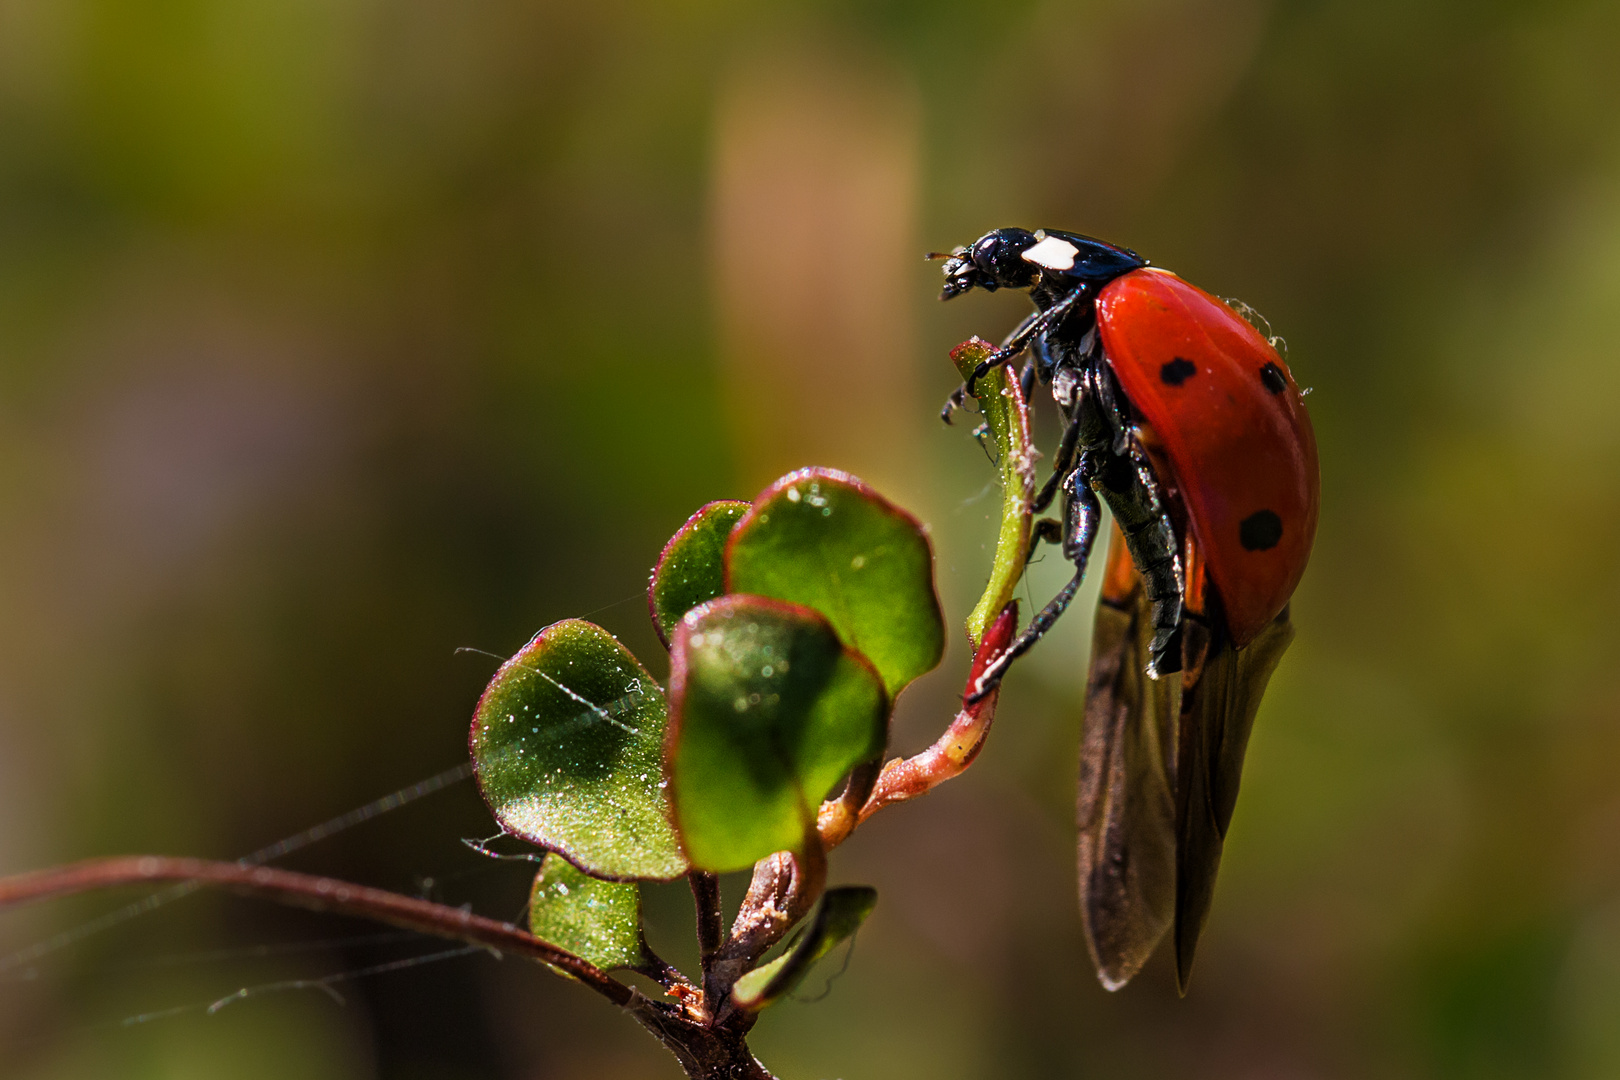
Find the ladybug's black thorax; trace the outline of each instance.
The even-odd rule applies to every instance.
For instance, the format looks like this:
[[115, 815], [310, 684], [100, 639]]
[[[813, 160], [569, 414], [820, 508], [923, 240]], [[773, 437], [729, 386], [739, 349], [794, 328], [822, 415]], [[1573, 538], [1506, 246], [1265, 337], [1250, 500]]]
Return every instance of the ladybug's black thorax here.
[[1044, 267], [1038, 288], [1060, 296], [1078, 286], [1087, 286], [1097, 292], [1116, 278], [1150, 264], [1133, 251], [1083, 235], [1056, 230], [1043, 230], [1038, 236], [1065, 242], [1076, 250], [1070, 268]]
[[1041, 264], [1039, 276], [1028, 291], [1037, 309], [1044, 312], [1078, 294], [1079, 301], [1060, 320], [1046, 328], [1031, 343], [1040, 380], [1048, 383], [1060, 367], [1078, 368], [1097, 358], [1095, 300], [1104, 287], [1117, 278], [1149, 264], [1134, 252], [1083, 235], [1055, 230], [1045, 230], [1037, 234], [1044, 246], [1031, 251]]

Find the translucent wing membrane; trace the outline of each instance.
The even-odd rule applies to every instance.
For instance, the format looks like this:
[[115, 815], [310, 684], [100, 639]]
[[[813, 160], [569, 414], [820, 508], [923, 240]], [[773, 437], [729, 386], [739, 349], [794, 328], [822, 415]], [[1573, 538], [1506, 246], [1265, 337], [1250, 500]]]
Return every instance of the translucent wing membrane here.
[[1225, 838], [1235, 805], [1248, 739], [1267, 683], [1294, 635], [1287, 607], [1246, 646], [1237, 650], [1226, 635], [1193, 621], [1186, 623], [1177, 756], [1176, 840], [1177, 854], [1175, 928], [1178, 986], [1186, 993], [1198, 938], [1208, 915]]
[[1116, 526], [1110, 545], [1107, 575], [1094, 626], [1077, 804], [1079, 890], [1088, 943], [1101, 980], [1108, 989], [1119, 989], [1142, 967], [1170, 926], [1174, 914], [1176, 857], [1174, 823], [1175, 804], [1168, 764], [1179, 700], [1179, 676], [1151, 680], [1144, 673], [1153, 630], [1150, 605]]

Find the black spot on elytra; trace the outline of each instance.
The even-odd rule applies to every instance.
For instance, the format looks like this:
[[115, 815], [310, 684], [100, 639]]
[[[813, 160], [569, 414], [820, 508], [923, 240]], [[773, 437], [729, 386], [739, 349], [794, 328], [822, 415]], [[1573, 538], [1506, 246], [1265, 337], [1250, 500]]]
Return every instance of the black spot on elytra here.
[[1181, 357], [1175, 357], [1173, 360], [1161, 366], [1161, 380], [1166, 384], [1172, 386], [1179, 386], [1189, 378], [1196, 374], [1198, 370], [1195, 364]]
[[1279, 394], [1287, 389], [1287, 380], [1280, 367], [1275, 362], [1267, 362], [1260, 370], [1259, 374], [1262, 382], [1266, 389], [1273, 395]]
[[1278, 515], [1270, 510], [1261, 510], [1244, 519], [1240, 524], [1240, 542], [1245, 549], [1251, 551], [1259, 551], [1268, 550], [1276, 546], [1282, 537], [1283, 525]]

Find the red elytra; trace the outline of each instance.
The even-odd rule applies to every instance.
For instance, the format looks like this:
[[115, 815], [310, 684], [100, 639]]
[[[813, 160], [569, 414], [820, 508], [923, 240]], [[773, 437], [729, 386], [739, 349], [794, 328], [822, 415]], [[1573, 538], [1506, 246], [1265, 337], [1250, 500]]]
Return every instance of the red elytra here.
[[1223, 603], [1232, 640], [1239, 648], [1253, 639], [1285, 606], [1303, 574], [1315, 534], [1319, 505], [1319, 468], [1314, 434], [1299, 388], [1278, 353], [1258, 330], [1220, 300], [1164, 270], [1146, 267], [1122, 275], [1103, 288], [1095, 304], [1104, 351], [1122, 388], [1141, 416], [1143, 441], [1162, 484], [1180, 499], [1210, 577]]

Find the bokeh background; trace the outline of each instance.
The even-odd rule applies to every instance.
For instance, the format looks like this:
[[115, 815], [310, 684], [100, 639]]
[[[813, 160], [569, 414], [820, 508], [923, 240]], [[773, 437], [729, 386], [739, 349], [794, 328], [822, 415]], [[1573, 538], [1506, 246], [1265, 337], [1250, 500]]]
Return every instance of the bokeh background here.
[[[859, 474], [930, 522], [953, 625], [986, 574], [995, 474], [962, 426], [938, 425], [954, 341], [1005, 332], [1022, 301], [981, 295], [943, 307], [923, 254], [1006, 224], [1071, 228], [1113, 239], [1270, 317], [1310, 398], [1324, 463], [1322, 532], [1294, 611], [1300, 634], [1263, 707], [1192, 994], [1180, 1001], [1162, 956], [1123, 993], [1105, 994], [1089, 973], [1072, 896], [1072, 786], [1088, 616], [1078, 613], [1011, 677], [988, 751], [962, 780], [873, 821], [834, 860], [835, 879], [877, 884], [883, 898], [842, 976], [761, 1021], [754, 1047], [783, 1078], [1158, 1077], [1620, 1077], [1620, 190], [1620, 7], [1604, 0], [1481, 3], [1345, 0], [676, 3], [407, 0], [0, 0], [0, 873], [98, 854], [148, 851], [232, 858], [463, 761], [469, 712], [495, 661], [552, 620], [588, 613], [663, 671], [639, 595], [660, 544], [700, 502], [749, 495], [786, 468], [823, 463]], [[357, 975], [438, 948], [344, 920], [199, 895], [11, 968], [0, 980], [0, 1076], [22, 1078], [672, 1078], [679, 1073], [652, 1040], [590, 995], [527, 963], [477, 956]], [[515, 915], [532, 866], [479, 859], [458, 842], [494, 831], [469, 782], [301, 852], [287, 864]], [[916, 749], [945, 721], [965, 660], [959, 640], [941, 672], [902, 701], [895, 745]], [[9, 955], [117, 906], [129, 893], [0, 915], [0, 952]], [[688, 960], [688, 901], [677, 887], [651, 890], [651, 935]], [[342, 997], [274, 986], [347, 971]], [[209, 1017], [199, 1007], [244, 987], [271, 987]], [[1029, 586], [1037, 603], [1063, 576], [1049, 560]]]

